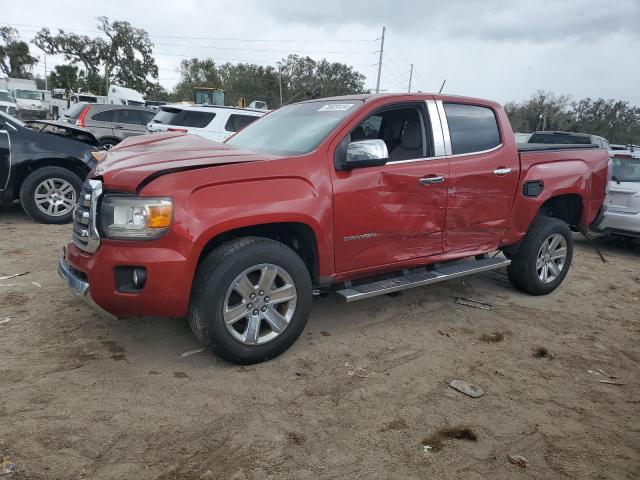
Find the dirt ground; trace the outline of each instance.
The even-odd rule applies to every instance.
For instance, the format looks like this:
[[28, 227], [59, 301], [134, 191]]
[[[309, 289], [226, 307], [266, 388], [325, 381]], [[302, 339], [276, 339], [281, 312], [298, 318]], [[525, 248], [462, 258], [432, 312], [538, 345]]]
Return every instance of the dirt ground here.
[[[316, 298], [309, 325], [293, 348], [273, 361], [249, 367], [232, 366], [205, 352], [182, 357], [183, 353], [199, 348], [184, 320], [151, 318], [118, 320], [103, 317], [73, 298], [55, 271], [57, 257], [70, 235], [70, 226], [44, 226], [30, 222], [18, 207], [0, 208], [0, 276], [27, 271], [27, 275], [0, 281], [0, 323], [0, 349], [0, 451], [15, 460], [18, 472], [0, 477], [22, 479], [458, 479], [640, 479], [640, 246], [604, 237], [597, 240], [608, 261], [605, 265], [585, 240], [577, 236], [574, 263], [565, 283], [549, 297], [531, 297], [514, 291], [502, 271], [346, 305], [331, 297]], [[462, 379], [482, 387], [487, 394], [474, 400], [447, 386], [452, 379]], [[493, 305], [489, 311], [455, 303], [456, 296]], [[438, 431], [459, 427], [470, 429], [459, 439], [448, 439]], [[526, 469], [510, 462], [507, 454], [527, 457]], [[437, 449], [425, 450], [422, 441], [432, 442], [442, 442]]]

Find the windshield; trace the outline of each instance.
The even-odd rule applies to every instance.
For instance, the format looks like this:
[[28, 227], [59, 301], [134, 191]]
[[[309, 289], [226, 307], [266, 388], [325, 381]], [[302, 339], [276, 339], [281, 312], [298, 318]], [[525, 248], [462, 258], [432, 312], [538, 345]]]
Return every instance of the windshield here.
[[620, 182], [640, 182], [640, 159], [622, 159], [614, 157], [612, 160], [613, 164], [613, 180]]
[[270, 154], [283, 155], [300, 155], [308, 153], [315, 149], [336, 126], [350, 114], [354, 112], [363, 101], [359, 100], [333, 100], [302, 103], [283, 107], [267, 115], [252, 123], [229, 139], [226, 143], [242, 148]]
[[17, 89], [15, 92], [16, 98], [24, 99], [37, 100], [41, 100], [40, 92], [31, 90], [24, 90]]
[[[12, 116], [5, 113], [6, 112], [0, 111], [0, 123], [4, 123], [5, 122], [14, 125], [22, 126], [23, 127], [25, 126], [23, 122]], [[3, 129], [3, 126], [0, 126], [0, 129]]]
[[8, 92], [0, 92], [0, 101], [4, 101], [13, 103], [13, 100], [11, 96]]

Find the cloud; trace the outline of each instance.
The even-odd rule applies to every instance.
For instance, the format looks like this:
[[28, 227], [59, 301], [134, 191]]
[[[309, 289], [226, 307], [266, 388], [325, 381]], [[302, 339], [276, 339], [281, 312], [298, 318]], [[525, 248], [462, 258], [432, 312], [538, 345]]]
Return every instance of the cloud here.
[[283, 0], [258, 3], [265, 13], [282, 22], [319, 26], [352, 24], [379, 27], [385, 25], [394, 31], [406, 34], [435, 35], [456, 38], [467, 38], [494, 41], [533, 41], [546, 43], [570, 38], [593, 39], [612, 34], [626, 33], [636, 38], [640, 37], [640, 3], [636, 0], [617, 0], [614, 4], [600, 0], [492, 0], [408, 1], [404, 2], [384, 0], [326, 0], [314, 6], [307, 2]]

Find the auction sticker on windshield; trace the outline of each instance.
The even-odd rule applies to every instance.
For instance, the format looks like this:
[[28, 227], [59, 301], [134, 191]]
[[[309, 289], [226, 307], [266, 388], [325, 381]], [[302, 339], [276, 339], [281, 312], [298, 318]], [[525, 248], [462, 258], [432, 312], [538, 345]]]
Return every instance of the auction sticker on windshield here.
[[317, 110], [320, 111], [345, 111], [351, 108], [354, 104], [326, 104]]

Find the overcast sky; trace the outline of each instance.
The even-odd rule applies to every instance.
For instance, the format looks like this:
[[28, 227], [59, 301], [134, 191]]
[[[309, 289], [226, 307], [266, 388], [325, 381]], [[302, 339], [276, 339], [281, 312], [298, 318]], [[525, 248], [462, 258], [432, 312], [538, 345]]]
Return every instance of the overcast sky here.
[[[30, 0], [27, 5], [12, 1], [5, 3], [0, 21], [13, 24], [25, 40], [32, 39], [39, 27], [62, 28], [95, 36], [95, 17], [102, 15], [129, 22], [147, 30], [156, 46], [154, 50], [160, 70], [160, 82], [170, 90], [178, 79], [177, 65], [185, 56], [209, 57], [220, 63], [237, 61], [273, 64], [289, 52], [348, 63], [367, 76], [366, 87], [375, 88], [382, 25], [387, 27], [381, 86], [386, 91], [407, 91], [410, 65], [414, 64], [413, 90], [437, 91], [446, 77], [445, 92], [488, 98], [503, 102], [525, 99], [539, 88], [578, 98], [590, 96], [627, 100], [640, 107], [640, 0], [451, 0], [447, 1], [357, 0], [324, 0], [320, 1], [266, 0], [207, 1], [201, 0], [114, 0], [93, 2]], [[63, 62], [63, 58], [48, 58], [48, 67]], [[42, 52], [32, 46], [32, 53], [43, 59]], [[42, 60], [37, 67], [38, 73], [45, 73]]]

